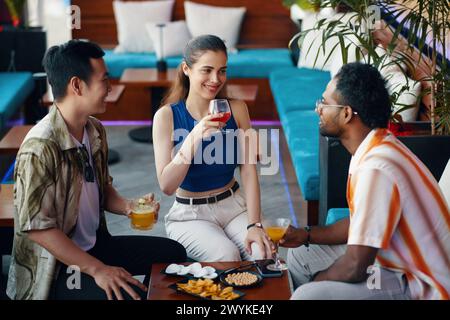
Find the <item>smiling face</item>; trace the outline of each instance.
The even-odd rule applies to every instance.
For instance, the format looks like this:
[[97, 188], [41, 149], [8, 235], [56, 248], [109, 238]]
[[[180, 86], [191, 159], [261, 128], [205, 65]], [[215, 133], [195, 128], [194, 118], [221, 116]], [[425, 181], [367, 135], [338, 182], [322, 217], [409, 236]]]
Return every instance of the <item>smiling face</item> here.
[[336, 80], [334, 77], [328, 84], [325, 91], [322, 96], [323, 100], [323, 105], [315, 111], [318, 113], [320, 120], [319, 124], [320, 134], [324, 136], [333, 137], [338, 137], [341, 135], [342, 131], [340, 124], [340, 120], [341, 114], [344, 110], [340, 107], [336, 107], [340, 104], [337, 97], [336, 90]]
[[104, 60], [102, 58], [96, 59], [91, 58], [90, 61], [92, 68], [92, 73], [88, 83], [83, 81], [83, 93], [81, 97], [82, 103], [83, 112], [89, 115], [104, 113], [106, 110], [106, 98], [111, 90], [111, 87], [108, 74]]
[[223, 87], [227, 78], [226, 72], [227, 66], [227, 57], [224, 51], [205, 51], [191, 67], [187, 66], [187, 64], [183, 62], [183, 72], [189, 77], [190, 87], [190, 94], [193, 93], [207, 100], [211, 100], [214, 99]]

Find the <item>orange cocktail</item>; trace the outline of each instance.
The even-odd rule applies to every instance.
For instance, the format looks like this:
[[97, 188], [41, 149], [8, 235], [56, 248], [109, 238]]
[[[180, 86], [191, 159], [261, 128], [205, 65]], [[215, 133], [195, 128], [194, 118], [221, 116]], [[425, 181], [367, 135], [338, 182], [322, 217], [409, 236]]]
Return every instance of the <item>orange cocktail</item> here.
[[146, 202], [141, 199], [134, 203], [133, 202], [132, 211], [130, 215], [131, 221], [131, 227], [135, 229], [142, 230], [148, 230], [152, 229], [156, 219], [156, 207], [155, 203], [151, 202]]
[[271, 240], [275, 243], [278, 243], [283, 237], [287, 229], [287, 227], [271, 226], [270, 226], [266, 228], [266, 231]]

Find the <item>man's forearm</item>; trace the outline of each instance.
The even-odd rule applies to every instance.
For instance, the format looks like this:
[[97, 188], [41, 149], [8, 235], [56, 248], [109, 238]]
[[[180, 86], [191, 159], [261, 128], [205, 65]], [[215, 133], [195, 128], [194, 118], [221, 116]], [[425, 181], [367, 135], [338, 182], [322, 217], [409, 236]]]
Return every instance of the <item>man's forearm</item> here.
[[122, 197], [112, 185], [107, 185], [105, 188], [105, 209], [110, 212], [121, 215], [122, 214], [126, 214], [127, 212], [128, 200]]
[[31, 240], [37, 243], [51, 253], [56, 259], [69, 266], [71, 265], [75, 265], [79, 267], [81, 272], [94, 276], [97, 269], [105, 265], [101, 261], [90, 255], [81, 249], [69, 238], [61, 230], [54, 228], [51, 229], [29, 231], [28, 235]]
[[336, 281], [354, 283], [364, 281], [368, 276], [366, 268], [364, 269], [356, 264], [346, 260], [347, 258], [344, 256], [336, 260], [336, 262], [327, 269], [316, 274], [313, 281]]
[[345, 218], [331, 225], [322, 227], [312, 227], [310, 234], [310, 243], [314, 244], [335, 245], [342, 244], [346, 244], [348, 238], [349, 218]]

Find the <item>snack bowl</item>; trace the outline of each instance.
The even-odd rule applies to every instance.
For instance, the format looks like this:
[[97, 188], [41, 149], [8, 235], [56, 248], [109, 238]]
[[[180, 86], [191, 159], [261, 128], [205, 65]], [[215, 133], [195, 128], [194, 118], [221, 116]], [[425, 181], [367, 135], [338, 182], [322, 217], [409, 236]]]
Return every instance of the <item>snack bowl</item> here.
[[232, 272], [222, 273], [219, 278], [219, 279], [223, 284], [237, 288], [248, 288], [260, 285], [263, 279], [260, 274], [252, 271], [230, 271]]

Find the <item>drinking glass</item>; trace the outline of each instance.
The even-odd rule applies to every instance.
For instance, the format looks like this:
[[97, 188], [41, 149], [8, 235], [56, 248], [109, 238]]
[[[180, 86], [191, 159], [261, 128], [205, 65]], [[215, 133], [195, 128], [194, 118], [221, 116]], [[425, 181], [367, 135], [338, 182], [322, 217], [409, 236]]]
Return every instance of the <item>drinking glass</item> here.
[[[223, 113], [223, 117], [216, 118], [212, 121], [217, 121], [226, 123], [230, 118], [231, 116], [231, 109], [229, 103], [227, 99], [214, 99], [210, 101], [209, 108], [209, 113], [213, 115], [219, 113]], [[224, 134], [228, 133], [227, 132], [227, 131], [223, 129], [219, 130]]]
[[131, 218], [131, 227], [138, 230], [148, 230], [152, 229], [156, 221], [156, 211], [157, 205], [160, 200], [159, 196], [155, 195], [152, 201], [150, 201], [144, 198], [133, 199], [132, 202], [130, 218]]
[[287, 229], [290, 224], [290, 219], [282, 218], [275, 218], [271, 219], [265, 219], [263, 222], [263, 226], [271, 240], [273, 241], [276, 247], [275, 256], [275, 263], [268, 265], [267, 269], [274, 271], [278, 271], [287, 270], [288, 268], [286, 264], [280, 261], [278, 252], [279, 242], [283, 237]]

